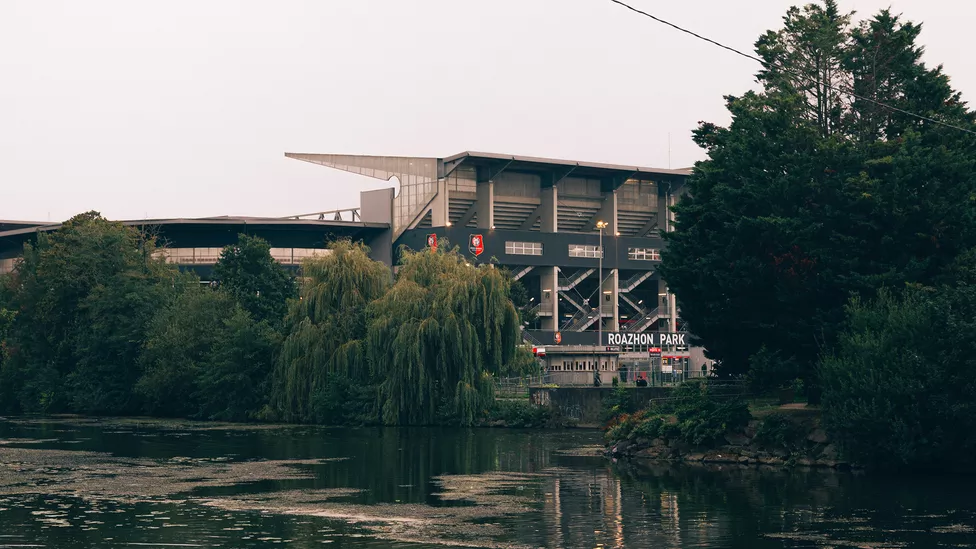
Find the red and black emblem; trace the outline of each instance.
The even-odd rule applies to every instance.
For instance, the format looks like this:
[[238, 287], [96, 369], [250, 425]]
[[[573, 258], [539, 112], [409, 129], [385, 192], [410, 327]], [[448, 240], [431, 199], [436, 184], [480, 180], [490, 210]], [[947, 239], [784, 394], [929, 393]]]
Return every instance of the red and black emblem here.
[[483, 236], [480, 234], [474, 234], [470, 236], [469, 243], [469, 251], [476, 256], [480, 255], [484, 250], [484, 245]]

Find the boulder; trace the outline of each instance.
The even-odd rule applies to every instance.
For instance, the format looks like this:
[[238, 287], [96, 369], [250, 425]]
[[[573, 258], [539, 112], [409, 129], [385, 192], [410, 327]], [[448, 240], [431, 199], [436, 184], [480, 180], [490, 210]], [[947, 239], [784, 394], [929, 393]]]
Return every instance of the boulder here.
[[819, 459], [827, 461], [836, 461], [839, 457], [839, 453], [837, 449], [833, 444], [829, 444], [823, 448], [820, 454]]
[[737, 463], [739, 457], [737, 453], [720, 450], [707, 453], [702, 460], [707, 463]]
[[633, 456], [637, 458], [650, 459], [659, 459], [666, 458], [667, 449], [663, 447], [648, 447], [637, 451]]
[[612, 453], [615, 455], [623, 455], [627, 453], [627, 451], [634, 445], [629, 441], [624, 440], [620, 442], [613, 447]]
[[817, 444], [822, 444], [827, 442], [828, 438], [826, 433], [822, 428], [817, 428], [809, 433], [806, 439], [811, 442]]
[[745, 446], [749, 444], [750, 438], [743, 434], [735, 433], [729, 433], [724, 436], [727, 443], [732, 446]]
[[685, 442], [677, 440], [671, 440], [668, 446], [676, 450], [680, 453], [687, 453], [693, 450], [693, 446]]
[[774, 456], [764, 456], [759, 458], [759, 463], [763, 465], [779, 466], [784, 464], [784, 460], [778, 457]]
[[759, 420], [750, 420], [744, 430], [745, 436], [751, 439], [755, 437], [757, 430], [759, 426], [760, 422]]

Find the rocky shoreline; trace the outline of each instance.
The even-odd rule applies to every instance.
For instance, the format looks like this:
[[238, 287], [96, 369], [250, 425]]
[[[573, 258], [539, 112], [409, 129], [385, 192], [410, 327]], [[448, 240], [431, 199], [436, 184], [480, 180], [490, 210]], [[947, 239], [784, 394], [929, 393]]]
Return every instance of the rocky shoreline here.
[[735, 464], [747, 466], [797, 467], [826, 468], [841, 470], [860, 469], [858, 465], [842, 459], [835, 445], [830, 442], [825, 432], [816, 426], [806, 431], [800, 436], [779, 447], [764, 443], [755, 436], [762, 420], [752, 420], [742, 433], [730, 433], [725, 435], [723, 443], [706, 446], [695, 446], [680, 441], [657, 438], [652, 440], [643, 439], [615, 441], [606, 446], [605, 456], [614, 460], [627, 459], [679, 462], [694, 462], [714, 464]]

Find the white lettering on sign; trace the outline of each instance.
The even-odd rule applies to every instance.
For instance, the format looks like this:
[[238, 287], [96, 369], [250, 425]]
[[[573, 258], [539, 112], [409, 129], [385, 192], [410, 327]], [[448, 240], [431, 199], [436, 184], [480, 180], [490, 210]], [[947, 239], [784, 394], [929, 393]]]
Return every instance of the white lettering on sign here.
[[607, 334], [607, 345], [616, 345], [646, 347], [677, 346], [686, 346], [686, 333], [662, 333], [656, 332], [634, 333], [621, 333], [613, 332]]

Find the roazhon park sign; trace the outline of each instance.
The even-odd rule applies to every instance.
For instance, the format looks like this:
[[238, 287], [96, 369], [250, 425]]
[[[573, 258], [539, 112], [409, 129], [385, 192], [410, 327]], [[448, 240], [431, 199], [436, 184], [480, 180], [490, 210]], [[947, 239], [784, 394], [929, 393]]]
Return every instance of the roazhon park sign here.
[[654, 347], [687, 346], [687, 333], [682, 332], [678, 333], [656, 332], [630, 333], [624, 332], [609, 332], [603, 334], [603, 340], [602, 345], [619, 346]]

